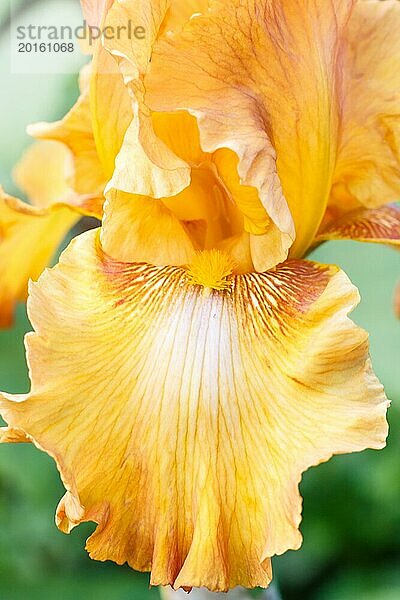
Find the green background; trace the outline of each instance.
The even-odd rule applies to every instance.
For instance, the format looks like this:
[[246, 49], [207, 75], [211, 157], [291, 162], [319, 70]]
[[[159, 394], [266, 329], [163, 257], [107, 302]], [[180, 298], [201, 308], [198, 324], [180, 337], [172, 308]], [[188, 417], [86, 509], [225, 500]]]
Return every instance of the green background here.
[[[328, 243], [314, 252], [313, 259], [340, 265], [360, 289], [362, 302], [353, 314], [354, 320], [370, 332], [373, 364], [393, 404], [389, 414], [391, 430], [386, 450], [337, 457], [305, 474], [301, 487], [304, 503], [302, 530], [305, 540], [301, 550], [276, 558], [274, 564], [283, 598], [289, 600], [399, 600], [400, 593], [400, 322], [395, 319], [392, 310], [392, 298], [395, 284], [400, 274], [399, 255], [388, 248], [351, 242]], [[94, 526], [82, 525], [67, 536], [59, 532], [54, 525], [54, 511], [63, 490], [54, 464], [48, 457], [29, 445], [0, 446], [0, 600], [150, 600], [158, 597], [157, 589], [149, 589], [148, 575], [139, 575], [127, 568], [92, 562], [84, 552], [84, 541]], [[69, 76], [11, 75], [8, 63], [8, 35], [0, 35], [0, 72], [2, 92], [0, 96], [0, 181], [8, 191], [15, 192], [10, 175], [12, 167], [29, 141], [24, 131], [26, 125], [37, 120], [51, 120], [61, 117], [77, 96], [76, 78]], [[23, 346], [23, 334], [30, 329], [23, 306], [19, 306], [15, 328], [0, 333], [0, 389], [12, 392], [23, 392], [29, 389]], [[0, 4], [0, 19], [6, 15], [7, 3]]]

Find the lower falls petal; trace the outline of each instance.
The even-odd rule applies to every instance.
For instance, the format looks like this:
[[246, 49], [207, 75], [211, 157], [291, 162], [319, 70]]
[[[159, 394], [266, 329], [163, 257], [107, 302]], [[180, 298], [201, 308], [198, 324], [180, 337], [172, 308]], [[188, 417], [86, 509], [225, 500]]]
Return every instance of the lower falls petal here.
[[0, 409], [13, 434], [2, 436], [6, 442], [26, 437], [56, 460], [67, 492], [59, 506], [56, 522], [65, 533], [84, 520], [93, 520], [99, 525], [86, 544], [92, 559], [126, 562], [137, 570], [152, 571], [151, 583], [187, 588], [201, 586], [223, 591], [236, 586], [267, 586], [271, 580], [270, 557], [300, 545], [301, 499], [297, 488], [303, 471], [335, 454], [385, 446], [387, 399], [369, 364], [367, 335], [346, 317], [358, 301], [358, 294], [344, 273], [334, 267], [292, 259], [270, 272], [231, 276], [225, 290], [207, 290], [191, 283], [185, 268], [116, 262], [103, 253], [95, 230], [76, 237], [55, 268], [47, 271], [31, 288], [29, 313], [35, 332], [26, 336], [32, 387], [28, 397], [2, 396]]
[[346, 213], [341, 217], [337, 219], [333, 219], [316, 237], [316, 241], [320, 242], [332, 240], [351, 239], [358, 241], [374, 243], [384, 243], [395, 246], [400, 246], [400, 206], [392, 204], [376, 208], [360, 208]]

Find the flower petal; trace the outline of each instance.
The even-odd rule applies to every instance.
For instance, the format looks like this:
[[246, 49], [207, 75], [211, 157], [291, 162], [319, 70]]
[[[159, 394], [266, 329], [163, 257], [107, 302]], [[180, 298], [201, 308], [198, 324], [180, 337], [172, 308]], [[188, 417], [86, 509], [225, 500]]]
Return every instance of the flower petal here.
[[150, 112], [145, 105], [144, 100], [143, 77], [147, 71], [151, 58], [155, 41], [162, 32], [168, 18], [170, 4], [169, 0], [127, 0], [123, 2], [116, 0], [107, 16], [106, 25], [112, 27], [114, 31], [130, 22], [144, 28], [146, 35], [144, 39], [131, 38], [127, 35], [117, 36], [105, 42], [105, 47], [116, 60], [132, 97], [132, 109], [133, 119], [128, 129], [116, 163], [116, 167], [110, 187], [133, 194], [141, 194], [158, 198], [172, 196], [179, 193], [190, 184], [190, 166], [180, 158], [156, 135]]
[[189, 19], [195, 15], [206, 13], [208, 9], [209, 0], [173, 0], [170, 4], [163, 26], [162, 33], [172, 32], [181, 30], [186, 24]]
[[[37, 142], [30, 146], [16, 166], [13, 173], [14, 179], [19, 188], [26, 194], [32, 204], [40, 208], [46, 208], [55, 202], [60, 201], [71, 195], [74, 175], [72, 154], [64, 144], [56, 142], [46, 141], [44, 142]], [[46, 170], [44, 175], [44, 165]]]
[[0, 403], [1, 413], [11, 428], [22, 430], [57, 461], [68, 493], [60, 505], [57, 519], [64, 532], [83, 520], [94, 520], [100, 525], [86, 544], [92, 558], [127, 563], [139, 570], [152, 570], [151, 584], [172, 584], [176, 587], [206, 586], [212, 590], [225, 590], [239, 584], [248, 587], [268, 585], [271, 577], [269, 557], [300, 545], [299, 523], [302, 505], [297, 486], [303, 471], [337, 453], [384, 447], [387, 428], [385, 417], [387, 402], [381, 386], [370, 369], [367, 333], [355, 326], [346, 316], [358, 301], [358, 293], [339, 269], [302, 261], [291, 261], [268, 273], [231, 277], [221, 292], [190, 284], [186, 269], [116, 262], [103, 254], [93, 230], [75, 239], [54, 270], [46, 272], [31, 291], [28, 311], [36, 333], [26, 337], [33, 388], [27, 397], [4, 397]]
[[7, 327], [12, 324], [15, 303], [26, 299], [29, 279], [36, 280], [48, 264], [67, 233], [80, 218], [77, 211], [61, 204], [45, 209], [36, 208], [6, 194], [0, 186], [0, 327]]
[[395, 289], [393, 306], [395, 315], [400, 319], [400, 282], [398, 282]]
[[341, 32], [349, 15], [352, 4], [351, 0], [341, 0], [337, 2], [268, 0], [234, 0], [228, 3], [220, 0], [210, 0], [210, 12], [206, 15], [192, 19], [182, 34], [174, 35], [159, 41], [154, 53], [149, 73], [145, 80], [147, 102], [152, 109], [164, 111], [187, 109], [198, 117], [203, 150], [212, 152], [219, 148], [228, 147], [239, 155], [239, 174], [243, 184], [257, 188], [262, 204], [283, 235], [282, 252], [287, 251], [295, 235], [291, 215], [295, 221], [296, 239], [292, 254], [299, 257], [312, 242], [323, 216], [327, 203], [336, 156], [336, 145], [338, 136], [339, 112], [336, 84], [337, 57]]
[[67, 146], [73, 154], [75, 175], [73, 187], [78, 193], [87, 194], [102, 194], [106, 181], [106, 174], [99, 157], [94, 137], [89, 92], [90, 73], [85, 69], [81, 78], [81, 95], [76, 103], [66, 116], [62, 120], [52, 123], [37, 123], [28, 127], [28, 133], [36, 138], [44, 140], [53, 140], [61, 142]]
[[[65, 144], [45, 139], [30, 146], [14, 169], [13, 175], [16, 183], [25, 194], [31, 204], [40, 209], [37, 214], [43, 216], [46, 212], [45, 208], [59, 209], [67, 207], [82, 215], [95, 217], [102, 220], [104, 197], [102, 192], [97, 192], [90, 194], [79, 194], [71, 187], [75, 180], [74, 173], [75, 164], [71, 152]], [[23, 212], [28, 213], [25, 207]], [[31, 211], [32, 215], [36, 211]]]
[[146, 262], [162, 266], [171, 264], [178, 265], [184, 265], [190, 263], [195, 253], [195, 249], [185, 228], [173, 214], [158, 200], [131, 195], [112, 189], [107, 195], [101, 238], [103, 249], [117, 260], [127, 262]]
[[[114, 189], [133, 194], [139, 194], [156, 198], [168, 197], [179, 193], [190, 184], [190, 168], [188, 164], [176, 156], [161, 139], [157, 137], [154, 131], [150, 115], [143, 112], [143, 106], [135, 102], [132, 110], [134, 117], [126, 132], [121, 149], [116, 159], [114, 173], [107, 189]], [[144, 148], [152, 148], [151, 158]]]
[[101, 25], [103, 17], [107, 12], [114, 0], [81, 0], [81, 4], [84, 18], [90, 26], [94, 27], [98, 27]]
[[357, 2], [350, 19], [342, 56], [343, 88], [341, 145], [339, 151], [331, 202], [345, 211], [361, 205], [375, 207], [397, 200], [400, 195], [400, 26], [400, 3], [396, 0], [368, 0]]
[[316, 241], [320, 241], [344, 239], [353, 239], [358, 241], [382, 243], [386, 243], [394, 245], [400, 245], [400, 207], [395, 205], [388, 205], [380, 208], [370, 209], [357, 209], [346, 214], [342, 218], [335, 220], [317, 236]]
[[90, 102], [91, 120], [96, 148], [107, 181], [112, 177], [115, 167], [115, 160], [121, 148], [127, 129], [133, 118], [132, 102], [124, 83], [122, 75], [114, 58], [98, 43], [94, 54], [90, 84]]

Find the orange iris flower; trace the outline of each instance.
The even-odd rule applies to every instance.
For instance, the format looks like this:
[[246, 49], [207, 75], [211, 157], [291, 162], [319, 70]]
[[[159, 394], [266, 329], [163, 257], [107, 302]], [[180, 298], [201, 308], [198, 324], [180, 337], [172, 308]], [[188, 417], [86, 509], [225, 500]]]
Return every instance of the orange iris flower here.
[[105, 194], [102, 227], [75, 238], [54, 269], [46, 271], [30, 289], [28, 308], [34, 330], [26, 339], [32, 386], [27, 396], [2, 395], [0, 409], [8, 425], [2, 432], [2, 442], [31, 441], [56, 460], [66, 491], [57, 509], [57, 525], [66, 533], [84, 520], [99, 524], [86, 546], [92, 558], [128, 564], [140, 571], [151, 571], [151, 583], [186, 588], [203, 585], [212, 591], [270, 585], [272, 556], [300, 546], [301, 497], [297, 488], [303, 472], [337, 454], [384, 446], [387, 433], [385, 393], [369, 365], [368, 335], [347, 317], [360, 299], [357, 290], [339, 268], [304, 260], [311, 248], [329, 239], [347, 238], [400, 245], [400, 211], [394, 203], [400, 191], [400, 5], [397, 1], [349, 0], [117, 0], [108, 3], [82, 2], [95, 22], [114, 28], [129, 20], [146, 28], [145, 40], [105, 39], [95, 49], [90, 72], [84, 72], [81, 98], [62, 122], [32, 127], [34, 135], [66, 145], [73, 158], [76, 194]]

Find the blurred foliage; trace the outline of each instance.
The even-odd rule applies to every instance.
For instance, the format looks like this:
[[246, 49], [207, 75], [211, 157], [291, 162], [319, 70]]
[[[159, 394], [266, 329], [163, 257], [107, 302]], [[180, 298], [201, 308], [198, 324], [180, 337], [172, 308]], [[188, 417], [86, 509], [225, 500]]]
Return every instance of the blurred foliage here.
[[[399, 274], [399, 255], [387, 248], [350, 242], [324, 244], [313, 254], [312, 259], [340, 265], [361, 290], [362, 302], [353, 314], [354, 320], [370, 332], [373, 364], [393, 403], [389, 416], [391, 429], [388, 447], [380, 452], [369, 451], [349, 456], [339, 456], [305, 474], [301, 487], [304, 503], [302, 530], [305, 539], [302, 549], [275, 559], [274, 566], [284, 600], [397, 600], [400, 596], [400, 383], [398, 371], [400, 363], [400, 324], [392, 313], [392, 293]], [[53, 516], [58, 500], [64, 493], [53, 461], [30, 445], [5, 446], [0, 449], [0, 600], [150, 600], [158, 598], [158, 590], [148, 588], [148, 577], [109, 563], [102, 564], [91, 561], [84, 551], [84, 543], [94, 526], [85, 524], [66, 536], [56, 529]], [[7, 93], [0, 95], [0, 133], [3, 143], [0, 152], [0, 182], [11, 192], [15, 192], [10, 175], [12, 167], [29, 140], [23, 131], [31, 121], [60, 118], [73, 102], [77, 94], [76, 80], [68, 76], [18, 76], [9, 74], [6, 40], [0, 38], [0, 74]], [[30, 329], [24, 306], [19, 306], [14, 330], [0, 332], [0, 388], [12, 392], [26, 392], [29, 387], [23, 348], [23, 334]], [[1, 5], [0, 19], [5, 6]]]

